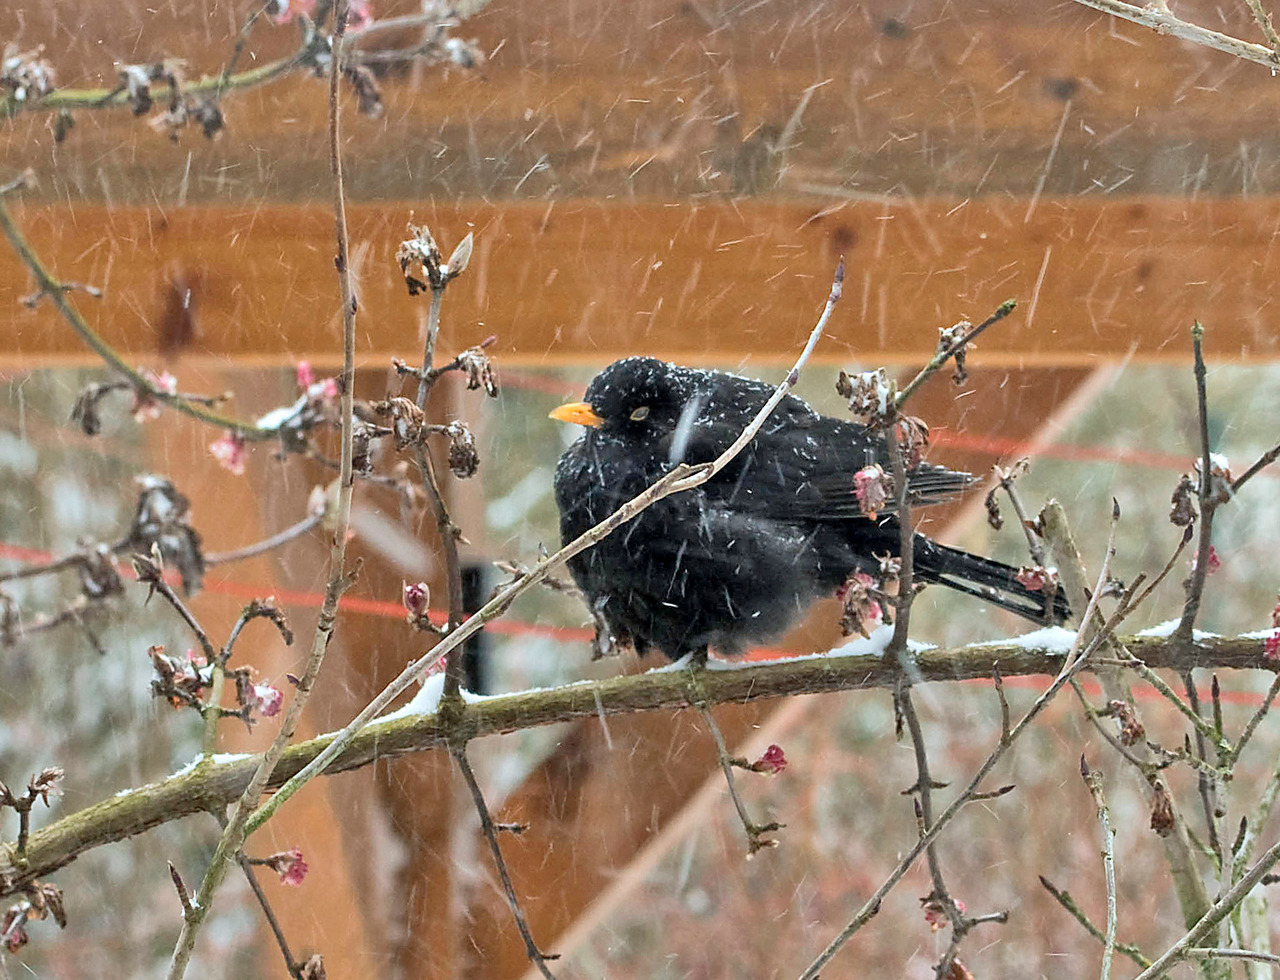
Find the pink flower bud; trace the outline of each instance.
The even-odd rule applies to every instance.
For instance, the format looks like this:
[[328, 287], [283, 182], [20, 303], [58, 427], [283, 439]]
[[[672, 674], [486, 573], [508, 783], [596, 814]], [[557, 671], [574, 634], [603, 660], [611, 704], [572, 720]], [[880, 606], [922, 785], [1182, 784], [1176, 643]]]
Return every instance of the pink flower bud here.
[[888, 502], [889, 479], [881, 466], [877, 464], [864, 467], [855, 473], [853, 478], [856, 498], [863, 513], [873, 521]]
[[235, 475], [239, 476], [244, 474], [247, 446], [244, 438], [234, 432], [229, 431], [217, 440], [209, 445], [209, 451], [221, 465]]
[[784, 771], [788, 764], [783, 750], [778, 744], [771, 744], [765, 751], [762, 756], [751, 765], [751, 770], [773, 776], [777, 775]]
[[278, 874], [282, 883], [289, 886], [297, 886], [302, 883], [308, 871], [308, 866], [300, 849], [295, 847], [286, 851], [276, 853], [265, 859], [265, 863]]
[[428, 585], [424, 582], [419, 582], [412, 584], [403, 584], [403, 603], [408, 613], [409, 622], [415, 622], [425, 616], [428, 612], [430, 595]]
[[302, 360], [297, 363], [296, 370], [296, 374], [297, 384], [300, 389], [305, 390], [309, 389], [317, 381], [311, 365], [308, 360]]
[[252, 699], [264, 717], [273, 717], [278, 714], [282, 706], [283, 694], [279, 689], [267, 684], [254, 684], [252, 690]]

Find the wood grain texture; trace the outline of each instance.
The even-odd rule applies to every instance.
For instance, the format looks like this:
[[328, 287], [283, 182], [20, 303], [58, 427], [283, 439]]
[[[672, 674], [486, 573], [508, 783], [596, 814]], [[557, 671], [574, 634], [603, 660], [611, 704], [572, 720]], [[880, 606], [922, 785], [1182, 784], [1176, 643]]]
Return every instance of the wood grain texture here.
[[[596, 198], [666, 200], [705, 196], [743, 198], [819, 186], [836, 194], [915, 195], [1159, 193], [1256, 194], [1280, 190], [1280, 146], [1274, 124], [1280, 91], [1267, 71], [1064, 2], [1053, 6], [1010, 0], [958, 5], [929, 0], [909, 6], [878, 0], [854, 6], [821, 2], [727, 4], [708, 0], [497, 0], [455, 32], [492, 55], [483, 74], [419, 66], [384, 73], [385, 115], [349, 124], [350, 192], [357, 198]], [[175, 146], [124, 109], [79, 113], [71, 138], [55, 147], [46, 116], [25, 113], [0, 136], [0, 163], [37, 168], [48, 200], [87, 199], [125, 203], [311, 201], [325, 182], [323, 83], [298, 75], [286, 82], [226, 99], [227, 131], [212, 145], [191, 131]], [[114, 84], [114, 63], [178, 56], [188, 60], [190, 77], [221, 71], [247, 4], [183, 0], [157, 5], [88, 0], [0, 10], [0, 33], [28, 47], [44, 43], [64, 86]], [[1179, 3], [1181, 17], [1261, 41], [1243, 4]], [[297, 28], [262, 24], [253, 35], [241, 66], [260, 64], [295, 48]], [[379, 16], [413, 11], [410, 0], [379, 0]]]
[[[361, 205], [351, 209], [350, 223], [363, 323], [358, 340], [361, 365], [382, 367], [394, 355], [413, 357], [426, 304], [408, 296], [392, 259], [410, 215], [429, 222], [447, 250], [470, 229], [478, 241], [469, 271], [450, 288], [442, 335], [446, 351], [498, 334], [498, 363], [510, 366], [605, 361], [647, 351], [689, 362], [789, 361], [812, 325], [838, 254], [850, 263], [844, 297], [817, 357], [829, 363], [918, 361], [932, 354], [939, 326], [986, 314], [1007, 297], [1020, 299], [1020, 311], [985, 336], [973, 360], [982, 364], [1082, 366], [1131, 355], [1141, 361], [1184, 361], [1190, 321], [1204, 320], [1209, 357], [1241, 361], [1273, 359], [1280, 347], [1270, 309], [1279, 256], [1280, 199], [1187, 201], [1162, 198], [1041, 200], [1028, 221], [1025, 200], [913, 201], [902, 205], [791, 203], [650, 205], [597, 202]], [[141, 364], [164, 356], [281, 364], [304, 356], [321, 365], [335, 364], [339, 345], [332, 289], [331, 218], [323, 207], [277, 205], [252, 208], [22, 208], [21, 220], [57, 275], [104, 286], [105, 300], [76, 299], [106, 339]], [[89, 362], [82, 345], [46, 303], [35, 313], [19, 310], [0, 334], [0, 363]], [[0, 252], [0, 309], [11, 309], [30, 287], [14, 256]]]

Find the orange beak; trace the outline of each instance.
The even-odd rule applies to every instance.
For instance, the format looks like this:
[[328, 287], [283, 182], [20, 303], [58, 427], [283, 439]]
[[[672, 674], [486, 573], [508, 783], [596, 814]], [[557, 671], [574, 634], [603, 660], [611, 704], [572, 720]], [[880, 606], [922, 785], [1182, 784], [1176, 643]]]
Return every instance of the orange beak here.
[[549, 413], [549, 417], [558, 421], [592, 427], [597, 427], [603, 424], [604, 420], [596, 414], [589, 404], [585, 402], [575, 402], [561, 405]]

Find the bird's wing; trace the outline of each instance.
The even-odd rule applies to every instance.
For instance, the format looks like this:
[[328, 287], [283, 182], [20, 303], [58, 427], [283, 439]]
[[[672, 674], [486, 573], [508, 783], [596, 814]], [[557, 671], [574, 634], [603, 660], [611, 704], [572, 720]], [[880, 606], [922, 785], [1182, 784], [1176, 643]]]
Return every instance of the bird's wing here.
[[[864, 467], [879, 464], [887, 473], [891, 468], [883, 438], [869, 434], [863, 426], [813, 414], [788, 413], [789, 417], [768, 423], [745, 450], [704, 488], [711, 498], [746, 511], [795, 519], [837, 520], [863, 517], [867, 514], [856, 492], [854, 475]], [[910, 504], [930, 505], [954, 498], [977, 481], [970, 475], [930, 463], [921, 463], [909, 473]], [[693, 463], [712, 460], [735, 440], [741, 427], [709, 412], [688, 429], [672, 438], [683, 438], [681, 459]], [[893, 514], [896, 510], [892, 492], [876, 514]]]

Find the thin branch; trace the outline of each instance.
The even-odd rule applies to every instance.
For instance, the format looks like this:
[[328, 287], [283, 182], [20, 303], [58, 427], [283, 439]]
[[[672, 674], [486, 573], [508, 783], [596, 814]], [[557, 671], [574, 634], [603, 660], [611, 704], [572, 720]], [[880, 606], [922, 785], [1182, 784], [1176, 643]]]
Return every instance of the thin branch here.
[[[416, 455], [423, 482], [436, 519], [437, 532], [444, 552], [449, 603], [449, 617], [445, 632], [455, 629], [465, 617], [461, 564], [458, 549], [459, 530], [452, 520], [442, 492], [431, 455], [424, 441], [416, 446]], [[419, 409], [425, 411], [427, 399], [436, 377], [432, 375], [434, 356], [439, 331], [440, 315], [445, 290], [452, 277], [444, 277], [439, 286], [432, 286], [422, 365], [416, 400]], [[444, 697], [456, 698], [461, 687], [464, 648], [460, 646], [451, 653], [446, 662]]]
[[916, 860], [941, 833], [972, 795], [1008, 749], [1073, 676], [1087, 663], [1088, 656], [1102, 641], [1103, 634], [1099, 633], [1081, 656], [1059, 673], [1051, 685], [1036, 701], [1010, 733], [1008, 741], [1000, 740], [965, 788], [918, 838], [916, 842], [890, 874], [860, 908], [841, 931], [801, 974], [800, 980], [816, 980], [823, 968], [848, 941], [878, 912], [883, 899], [907, 872]]
[[154, 401], [163, 403], [188, 416], [233, 432], [246, 440], [257, 441], [278, 438], [278, 431], [218, 414], [199, 403], [168, 392], [131, 366], [89, 325], [69, 299], [62, 284], [49, 273], [24, 236], [14, 220], [2, 195], [0, 195], [0, 226], [19, 258], [32, 274], [40, 291], [47, 294], [63, 318], [84, 343], [114, 371], [128, 379], [130, 385]]
[[1109, 810], [1105, 799], [1101, 772], [1090, 768], [1086, 762], [1085, 755], [1081, 755], [1080, 763], [1081, 773], [1093, 799], [1102, 835], [1104, 873], [1106, 889], [1106, 931], [1104, 939], [1104, 949], [1099, 980], [1109, 980], [1112, 961], [1116, 945], [1117, 909], [1114, 863], [1114, 836], [1111, 828]]
[[275, 4], [276, 0], [268, 0], [265, 4], [256, 7], [246, 19], [240, 29], [231, 55], [219, 78], [219, 82], [215, 92], [215, 98], [220, 98], [222, 94], [227, 88], [233, 75], [234, 70], [246, 47], [253, 28], [258, 20]]
[[895, 409], [900, 411], [907, 400], [929, 377], [944, 366], [948, 360], [958, 352], [962, 351], [989, 327], [1009, 315], [1016, 307], [1016, 301], [1010, 299], [1001, 304], [988, 318], [971, 330], [959, 341], [941, 344], [934, 356], [907, 386], [898, 393], [895, 400]]
[[1208, 47], [1247, 61], [1275, 69], [1280, 63], [1277, 53], [1264, 46], [1249, 42], [1184, 21], [1172, 13], [1164, 2], [1152, 3], [1140, 7], [1122, 0], [1075, 0], [1086, 6], [1138, 24], [1158, 32]]
[[734, 761], [728, 750], [722, 733], [710, 711], [704, 704], [700, 703], [696, 705], [716, 744], [718, 760], [724, 774], [732, 800], [749, 842], [748, 856], [754, 855], [759, 850], [777, 845], [777, 838], [766, 838], [765, 835], [784, 828], [784, 824], [773, 822], [761, 825], [756, 823], [750, 818], [745, 805], [737, 790], [733, 771]]
[[557, 955], [548, 955], [541, 952], [535, 943], [520, 905], [497, 839], [497, 831], [477, 780], [467, 759], [465, 745], [453, 748], [452, 755], [468, 786], [505, 893], [514, 918], [525, 945], [527, 956], [546, 980], [556, 980], [546, 963], [547, 959], [558, 959]]
[[210, 566], [237, 562], [269, 552], [291, 541], [304, 535], [321, 524], [325, 516], [322, 512], [308, 515], [298, 522], [263, 540], [231, 551], [209, 553], [204, 556], [205, 565]]
[[907, 644], [911, 605], [914, 599], [914, 537], [909, 500], [907, 470], [895, 410], [884, 437], [890, 454], [890, 463], [895, 495], [896, 518], [899, 528], [899, 548], [898, 593], [894, 603], [894, 629], [887, 652], [898, 660], [905, 674], [910, 677], [911, 667]]
[[14, 570], [0, 573], [0, 583], [56, 573], [66, 569], [80, 566], [85, 563], [85, 555], [81, 552], [74, 552], [67, 555], [39, 563], [28, 564]]
[[[1069, 892], [1059, 889], [1042, 874], [1038, 879], [1042, 885], [1065, 910], [1074, 917], [1087, 932], [1101, 943], [1106, 943], [1107, 937], [1084, 913], [1075, 902]], [[1115, 943], [1115, 950], [1126, 956], [1142, 969], [1150, 966], [1151, 960], [1142, 954], [1141, 950], [1135, 945], [1127, 943]]]
[[286, 969], [291, 976], [296, 978], [301, 976], [301, 967], [292, 953], [281, 925], [258, 879], [250, 860], [241, 852], [237, 857], [237, 861], [260, 906], [285, 961]]
[[1119, 754], [1138, 769], [1145, 776], [1149, 776], [1154, 768], [1152, 763], [1139, 758], [1123, 745], [1117, 737], [1107, 730], [1098, 711], [1089, 702], [1082, 685], [1077, 680], [1073, 680], [1072, 685], [1074, 691], [1084, 710], [1086, 718], [1090, 721], [1101, 737]]
[[1236, 494], [1244, 484], [1255, 476], [1262, 470], [1280, 458], [1280, 443], [1264, 453], [1238, 478], [1231, 485], [1232, 497]]
[[[1221, 724], [1211, 726], [1203, 722], [1199, 699], [1192, 673], [1189, 669], [1182, 674], [1188, 705], [1194, 717], [1194, 749], [1196, 757], [1202, 764], [1197, 771], [1197, 788], [1206, 824], [1209, 845], [1214, 854], [1214, 861], [1220, 871], [1225, 875], [1230, 866], [1224, 836], [1219, 827], [1218, 778], [1208, 758], [1208, 740], [1213, 740], [1215, 747], [1214, 758], [1218, 762], [1232, 753], [1230, 747], [1223, 737]], [[1217, 685], [1216, 674], [1214, 680], [1215, 690]]]
[[1280, 692], [1280, 675], [1276, 676], [1258, 708], [1250, 718], [1229, 756], [1222, 762], [1228, 767], [1233, 766], [1238, 760], [1244, 748], [1253, 736], [1258, 726], [1269, 711], [1276, 697]]
[[161, 568], [149, 558], [139, 555], [134, 557], [133, 565], [139, 583], [148, 586], [149, 594], [158, 594], [172, 606], [199, 642], [207, 661], [212, 664], [217, 663], [219, 659], [218, 649], [204, 628], [163, 576]]
[[[999, 466], [994, 467], [994, 473], [1009, 499], [1026, 539], [1030, 556], [1035, 565], [1042, 567], [1047, 566], [1047, 558], [1043, 543], [1033, 527], [1014, 482], [1018, 474], [1025, 471], [1027, 460], [1022, 459], [1007, 471]], [[1052, 610], [1051, 604], [1046, 608]]]
[[695, 465], [680, 464], [645, 490], [581, 536], [540, 562], [523, 577], [502, 589], [456, 629], [451, 631], [429, 652], [412, 662], [361, 711], [307, 767], [282, 786], [252, 819], [250, 829], [254, 829], [308, 781], [318, 775], [352, 740], [365, 725], [383, 711], [398, 694], [419, 678], [452, 649], [458, 648], [493, 619], [504, 613], [517, 597], [538, 585], [558, 564], [591, 547], [655, 502], [670, 495], [700, 486], [730, 463], [755, 436], [769, 416], [798, 380], [841, 295], [845, 264], [840, 260], [825, 307], [793, 368], [737, 439], [714, 462]]
[[[228, 74], [227, 68], [220, 73], [182, 84], [180, 95], [185, 96], [212, 95], [220, 99], [226, 92], [254, 88], [284, 77], [296, 71], [313, 69], [322, 39], [317, 31], [309, 33], [304, 29], [304, 41], [290, 54], [242, 72]], [[0, 118], [11, 117], [22, 111], [37, 112], [55, 112], [77, 109], [101, 109], [129, 105], [129, 97], [124, 85], [111, 88], [56, 89], [41, 97], [20, 99], [11, 94], [0, 98]], [[392, 64], [418, 60], [425, 55], [438, 53], [439, 44], [428, 42], [401, 48], [343, 51], [341, 60], [344, 67], [351, 64]], [[416, 14], [377, 21], [354, 38], [362, 39], [384, 29], [440, 25], [440, 18], [431, 14]], [[473, 16], [489, 4], [490, 0], [472, 0], [463, 14], [453, 13], [461, 19]], [[228, 68], [233, 68], [239, 56], [233, 51], [233, 59]]]
[[1280, 859], [1280, 842], [1276, 842], [1263, 854], [1249, 871], [1245, 874], [1210, 907], [1188, 932], [1138, 976], [1134, 980], [1152, 980], [1163, 975], [1171, 966], [1192, 954], [1198, 943], [1212, 932]]
[[1194, 947], [1186, 951], [1187, 958], [1208, 959], [1238, 959], [1280, 965], [1280, 956], [1269, 953], [1257, 951], [1233, 949]]
[[1280, 38], [1273, 25], [1270, 15], [1265, 12], [1259, 0], [1244, 0], [1249, 8], [1276, 58], [1276, 62], [1280, 64]]
[[1195, 621], [1199, 611], [1208, 571], [1213, 520], [1216, 504], [1213, 493], [1212, 456], [1208, 430], [1208, 416], [1206, 382], [1207, 371], [1202, 351], [1203, 326], [1197, 321], [1191, 331], [1193, 347], [1201, 457], [1198, 493], [1200, 526], [1196, 560], [1192, 572], [1182, 615], [1173, 635], [1185, 641], [1190, 640]]
[[[258, 806], [261, 795], [296, 729], [324, 659], [334, 629], [340, 597], [352, 583], [344, 568], [353, 487], [354, 367], [356, 305], [349, 266], [346, 214], [339, 135], [338, 58], [331, 59], [329, 98], [329, 156], [334, 179], [333, 190], [337, 267], [343, 324], [344, 364], [341, 380], [341, 470], [339, 480], [339, 496], [330, 555], [330, 574], [308, 661], [275, 739], [260, 761], [249, 784], [235, 804], [200, 887], [193, 915], [185, 917], [168, 972], [169, 980], [181, 980], [195, 945], [196, 936], [210, 908], [217, 888], [226, 875], [232, 857], [240, 853], [246, 837], [258, 824], [249, 827], [250, 817]], [[345, 4], [340, 0], [335, 15], [335, 43], [340, 45], [346, 22]]]
[[[1189, 924], [1197, 920], [1209, 906], [1209, 898], [1187, 836], [1186, 824], [1175, 811], [1172, 832], [1161, 838], [1185, 923]], [[1085, 603], [1088, 590], [1082, 561], [1070, 532], [1064, 509], [1057, 501], [1052, 501], [1042, 510], [1040, 525], [1057, 563], [1073, 609]], [[1131, 692], [1122, 675], [1095, 656], [1095, 667], [1107, 699], [1124, 702], [1140, 724], [1139, 714]], [[1124, 594], [1116, 613], [1127, 615], [1152, 594], [1154, 584], [1135, 598], [1131, 590]], [[1145, 659], [1136, 654], [1131, 640], [1112, 641], [1102, 645], [1108, 649], [1122, 651], [1124, 661]], [[1133, 754], [1145, 762], [1150, 758], [1146, 746], [1140, 743], [1133, 746]], [[1106, 580], [1101, 576], [1093, 594], [1088, 600], [1088, 606], [1094, 606]], [[1147, 792], [1154, 793], [1149, 774], [1145, 773], [1144, 786]], [[1118, 507], [1113, 500], [1113, 535]], [[1095, 625], [1081, 626], [1082, 631]]]

